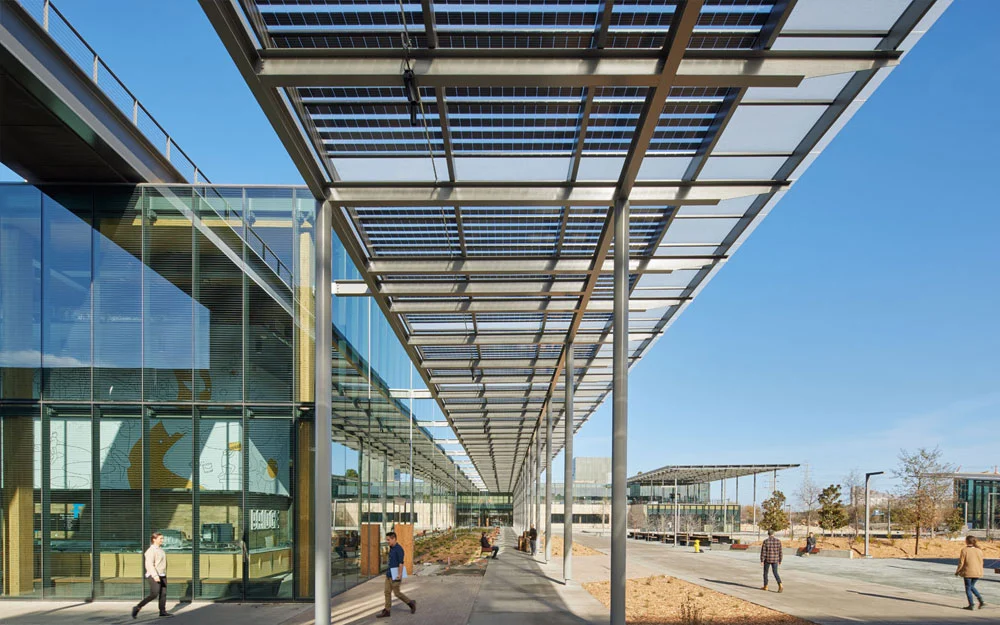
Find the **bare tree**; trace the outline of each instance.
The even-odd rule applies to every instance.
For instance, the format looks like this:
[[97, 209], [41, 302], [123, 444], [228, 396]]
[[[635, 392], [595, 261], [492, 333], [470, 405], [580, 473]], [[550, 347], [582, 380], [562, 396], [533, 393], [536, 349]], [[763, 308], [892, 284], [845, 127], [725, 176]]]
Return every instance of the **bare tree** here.
[[795, 494], [797, 503], [801, 505], [806, 518], [807, 534], [811, 529], [811, 525], [812, 515], [816, 506], [821, 489], [811, 479], [808, 463], [804, 468], [803, 479], [799, 489]]
[[629, 528], [641, 530], [646, 530], [647, 518], [644, 504], [633, 504], [629, 506], [627, 518], [627, 523]]
[[915, 540], [914, 555], [919, 554], [919, 547], [921, 528], [933, 529], [939, 522], [943, 505], [950, 501], [952, 481], [949, 474], [954, 473], [954, 468], [941, 460], [942, 452], [938, 446], [932, 449], [920, 448], [912, 454], [902, 449], [898, 457], [899, 463], [893, 475], [901, 481], [902, 496], [910, 502], [910, 521], [915, 529]]

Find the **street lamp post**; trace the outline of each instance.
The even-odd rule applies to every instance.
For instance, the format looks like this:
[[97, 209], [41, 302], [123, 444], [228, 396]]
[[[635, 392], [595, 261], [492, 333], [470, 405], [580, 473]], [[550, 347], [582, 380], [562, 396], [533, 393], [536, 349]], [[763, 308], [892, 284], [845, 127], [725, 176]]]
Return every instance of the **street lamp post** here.
[[879, 471], [877, 472], [870, 472], [865, 474], [865, 543], [864, 558], [870, 558], [871, 556], [869, 551], [870, 535], [869, 527], [870, 523], [870, 504], [869, 483], [871, 476], [880, 475], [884, 473], [884, 471]]

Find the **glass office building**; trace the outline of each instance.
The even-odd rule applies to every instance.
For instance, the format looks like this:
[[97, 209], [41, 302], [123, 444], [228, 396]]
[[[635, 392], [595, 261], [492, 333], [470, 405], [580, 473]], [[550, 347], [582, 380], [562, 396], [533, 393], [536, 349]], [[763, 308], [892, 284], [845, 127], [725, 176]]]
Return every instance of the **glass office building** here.
[[960, 474], [955, 476], [954, 483], [954, 489], [957, 507], [962, 510], [967, 519], [969, 530], [980, 530], [995, 531], [1000, 528], [1000, 474], [994, 473], [984, 473], [982, 474]]
[[[142, 553], [153, 530], [164, 533], [173, 599], [306, 599], [313, 593], [311, 502], [313, 431], [313, 231], [316, 202], [304, 189], [185, 186], [37, 186], [0, 184], [0, 575], [3, 598], [136, 599], [144, 594]], [[411, 361], [368, 296], [334, 300], [333, 581], [333, 594], [364, 580], [357, 555], [361, 523], [380, 523], [382, 536], [395, 521], [413, 522], [418, 531], [455, 524], [455, 489], [468, 483], [424, 430], [411, 424], [410, 418], [434, 419], [435, 403], [392, 391], [412, 388]], [[356, 271], [334, 239], [335, 278], [356, 278]]]

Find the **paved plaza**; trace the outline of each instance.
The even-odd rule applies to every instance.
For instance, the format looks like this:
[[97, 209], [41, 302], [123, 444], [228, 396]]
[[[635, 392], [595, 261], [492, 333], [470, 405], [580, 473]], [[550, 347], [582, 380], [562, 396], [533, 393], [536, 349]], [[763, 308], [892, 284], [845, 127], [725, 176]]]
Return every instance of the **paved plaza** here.
[[[997, 622], [1000, 617], [1000, 575], [989, 574], [978, 584], [985, 600], [993, 605], [982, 611], [969, 612], [959, 609], [966, 604], [961, 580], [954, 576], [955, 565], [896, 559], [867, 560], [855, 559], [786, 557], [781, 569], [785, 593], [761, 592], [761, 570], [758, 554], [723, 550], [693, 553], [693, 549], [646, 542], [628, 541], [628, 574], [630, 578], [656, 574], [665, 574], [823, 625], [863, 622], [884, 625], [925, 624], [929, 625], [974, 622]], [[610, 551], [610, 538], [584, 535], [576, 538], [580, 543], [606, 553]], [[608, 579], [607, 558], [592, 557], [587, 565], [595, 579]]]

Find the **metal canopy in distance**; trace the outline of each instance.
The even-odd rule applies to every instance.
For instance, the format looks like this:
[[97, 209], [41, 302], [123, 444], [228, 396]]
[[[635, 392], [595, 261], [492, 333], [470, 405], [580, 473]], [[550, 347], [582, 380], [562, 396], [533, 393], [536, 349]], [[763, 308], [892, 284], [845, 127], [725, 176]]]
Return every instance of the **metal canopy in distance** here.
[[673, 484], [675, 480], [678, 485], [689, 485], [706, 483], [747, 476], [800, 467], [798, 464], [762, 464], [760, 465], [705, 465], [667, 466], [630, 477], [626, 483], [630, 484], [649, 485]]
[[643, 356], [949, 3], [944, 0], [682, 0], [645, 3], [628, 0], [408, 1], [401, 4], [368, 0], [201, 0], [202, 6], [313, 193], [334, 205], [333, 227], [362, 273], [365, 289], [387, 317], [489, 491], [513, 491], [545, 407], [553, 408], [554, 441], [563, 441], [565, 344], [574, 344], [575, 431], [606, 398], [612, 385], [612, 208], [615, 201], [629, 201], [629, 364]]

